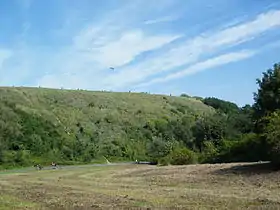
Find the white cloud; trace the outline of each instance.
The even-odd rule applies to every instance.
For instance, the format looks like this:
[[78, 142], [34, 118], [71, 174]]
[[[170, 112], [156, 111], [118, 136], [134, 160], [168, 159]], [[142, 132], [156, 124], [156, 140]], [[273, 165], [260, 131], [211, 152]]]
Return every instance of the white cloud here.
[[245, 42], [253, 39], [265, 32], [280, 26], [280, 10], [274, 10], [259, 15], [253, 20], [209, 34], [202, 34], [198, 36], [180, 43], [167, 51], [163, 52], [140, 63], [122, 68], [119, 73], [113, 74], [104, 79], [104, 85], [113, 88], [118, 88], [128, 86], [142, 81], [148, 77], [162, 72], [175, 70], [178, 67], [196, 62], [203, 58], [205, 56]]
[[[39, 67], [41, 71], [50, 71], [50, 73], [41, 76], [36, 82], [41, 86], [54, 87], [82, 88], [111, 89], [121, 88], [139, 84], [151, 77], [163, 73], [172, 72], [185, 65], [197, 66], [198, 64], [192, 65], [202, 60], [213, 53], [218, 53], [231, 47], [251, 40], [269, 30], [280, 26], [280, 11], [278, 10], [268, 12], [257, 16], [255, 20], [236, 24], [220, 29], [210, 33], [201, 34], [194, 37], [185, 37], [184, 41], [181, 41], [177, 38], [182, 38], [182, 29], [180, 33], [162, 33], [154, 30], [149, 26], [143, 26], [143, 21], [147, 24], [152, 24], [163, 23], [177, 19], [176, 13], [169, 16], [162, 16], [164, 10], [170, 14], [169, 8], [174, 2], [170, 0], [165, 0], [160, 9], [157, 6], [159, 1], [155, 0], [148, 4], [138, 0], [130, 4], [124, 5], [114, 11], [108, 11], [104, 12], [102, 17], [98, 17], [92, 22], [81, 21], [81, 26], [70, 27], [72, 30], [61, 29], [60, 33], [60, 37], [71, 39], [72, 42], [67, 46], [57, 48], [51, 45], [50, 53], [42, 54], [46, 51], [37, 51], [32, 48], [33, 54], [39, 53], [43, 58], [38, 62], [31, 56], [25, 59], [31, 59], [28, 65], [37, 70]], [[29, 33], [28, 29], [31, 25], [27, 24], [23, 26], [23, 32]], [[154, 51], [148, 56], [139, 56], [147, 51]], [[0, 68], [3, 62], [3, 57], [0, 50]], [[30, 6], [30, 1], [26, 0], [26, 9]], [[110, 66], [116, 67], [114, 72], [109, 70]], [[184, 76], [190, 73], [174, 74]], [[156, 18], [151, 20], [151, 13]], [[143, 13], [143, 6], [145, 6], [145, 10]], [[78, 27], [79, 31], [74, 33]], [[177, 43], [172, 43], [175, 39]], [[61, 36], [64, 31], [65, 35]], [[135, 59], [139, 57], [139, 61]], [[199, 71], [191, 71], [194, 73]]]
[[148, 36], [144, 34], [142, 30], [137, 30], [133, 31], [129, 31], [125, 33], [117, 40], [110, 42], [103, 46], [97, 49], [98, 50], [96, 59], [99, 63], [110, 66], [121, 66], [126, 64], [130, 62], [138, 55], [146, 51], [154, 50], [180, 37], [180, 36], [176, 35], [172, 36], [173, 35], [154, 35]]
[[73, 88], [78, 87], [86, 89], [87, 88], [106, 88], [102, 79], [105, 79], [108, 73], [109, 67], [114, 66], [112, 67], [122, 66], [134, 60], [135, 57], [146, 51], [154, 50], [178, 38], [180, 35], [145, 35], [142, 30], [124, 31], [119, 37], [114, 33], [110, 36], [102, 36], [103, 34], [102, 30], [96, 28], [94, 29], [87, 29], [74, 38], [73, 42], [73, 46], [65, 49], [61, 52], [57, 52], [56, 57], [52, 59], [52, 63], [47, 66], [57, 72], [54, 74], [48, 74], [44, 76], [37, 81], [38, 85], [46, 87], [55, 87], [62, 86], [66, 88]]
[[[127, 5], [122, 8], [109, 12], [99, 21], [88, 23], [77, 33], [72, 36], [72, 44], [59, 51], [55, 52], [51, 56], [51, 63], [48, 63], [48, 68], [54, 71], [38, 79], [37, 84], [43, 86], [58, 86], [59, 83], [64, 87], [104, 88], [108, 87], [102, 81], [113, 71], [109, 71], [109, 67], [121, 67], [135, 60], [136, 57], [144, 52], [156, 50], [165, 45], [180, 37], [180, 34], [170, 34], [154, 33], [145, 31], [140, 27], [143, 19], [138, 13], [143, 13], [139, 10], [144, 1], [138, 1], [138, 5], [134, 5], [137, 1]], [[171, 5], [172, 1], [165, 0], [165, 6]], [[160, 10], [164, 8], [162, 4]], [[156, 1], [150, 4], [156, 4]]]
[[175, 16], [170, 16], [172, 15], [168, 16], [167, 16], [156, 19], [148, 20], [143, 23], [148, 24], [153, 24], [165, 22], [169, 22], [177, 20], [179, 17]]
[[253, 21], [242, 24], [240, 24], [231, 28], [226, 29], [215, 35], [209, 38], [208, 42], [212, 43], [208, 46], [211, 47], [218, 47], [224, 45], [228, 45], [239, 44], [254, 38], [262, 33], [274, 28], [280, 26], [280, 10], [276, 10], [274, 11], [270, 11], [266, 13], [262, 14], [261, 14]]
[[235, 52], [226, 54], [212, 58], [202, 62], [197, 63], [191, 66], [186, 69], [173, 74], [171, 74], [165, 77], [159, 78], [157, 78], [146, 83], [143, 83], [138, 86], [140, 87], [147, 86], [152, 84], [169, 81], [175, 79], [180, 78], [183, 76], [194, 74], [203, 71], [208, 70], [208, 69], [224, 65], [230, 63], [246, 59], [253, 56], [257, 53], [253, 51], [241, 51], [239, 52]]
[[56, 56], [50, 55], [51, 60], [45, 61], [49, 63], [41, 69], [41, 71], [45, 70], [45, 74], [37, 80], [35, 85], [38, 86], [49, 87], [53, 87], [60, 88], [61, 87], [73, 89], [78, 88], [88, 89], [93, 87], [99, 84], [100, 77], [100, 71], [102, 74], [103, 67], [96, 63], [88, 53], [76, 52], [71, 48], [67, 48], [62, 51], [57, 53]]
[[46, 75], [42, 78], [37, 86], [40, 86], [52, 88], [62, 88], [73, 89], [77, 88], [84, 89], [88, 88], [85, 81], [80, 77], [74, 76], [76, 75], [66, 74], [64, 74], [59, 75]]
[[112, 66], [121, 66], [126, 64], [130, 62], [138, 55], [146, 51], [154, 50], [180, 37], [180, 35], [147, 35], [140, 29], [128, 30], [120, 31], [120, 28], [116, 27], [108, 27], [105, 31], [103, 26], [102, 28], [98, 27], [90, 28], [90, 27], [81, 32], [78, 36], [74, 37], [74, 48], [92, 55], [92, 59], [107, 67]]

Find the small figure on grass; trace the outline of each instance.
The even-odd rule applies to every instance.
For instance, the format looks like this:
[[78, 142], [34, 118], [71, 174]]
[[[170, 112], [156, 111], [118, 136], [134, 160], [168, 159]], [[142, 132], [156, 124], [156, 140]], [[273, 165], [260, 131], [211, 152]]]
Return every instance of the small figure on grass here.
[[57, 169], [57, 164], [54, 162], [52, 162], [51, 165], [53, 169]]
[[35, 164], [34, 167], [36, 167], [37, 170], [42, 170], [42, 166], [39, 164]]

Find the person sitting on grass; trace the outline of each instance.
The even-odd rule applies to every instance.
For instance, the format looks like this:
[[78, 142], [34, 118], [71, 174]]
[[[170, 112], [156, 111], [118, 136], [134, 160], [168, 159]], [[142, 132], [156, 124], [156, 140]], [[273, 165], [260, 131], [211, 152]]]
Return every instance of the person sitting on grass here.
[[33, 166], [37, 168], [37, 170], [41, 170], [42, 168], [43, 167], [39, 164], [37, 164]]
[[52, 162], [51, 165], [53, 169], [56, 169], [57, 168], [57, 164], [54, 162]]

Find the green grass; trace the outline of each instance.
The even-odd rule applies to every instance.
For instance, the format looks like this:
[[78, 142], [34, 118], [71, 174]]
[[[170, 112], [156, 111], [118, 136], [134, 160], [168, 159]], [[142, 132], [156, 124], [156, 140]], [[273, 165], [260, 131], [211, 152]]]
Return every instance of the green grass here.
[[279, 172], [270, 171], [261, 165], [253, 165], [246, 163], [234, 163], [232, 164], [217, 164], [213, 165], [209, 164], [182, 166], [168, 166], [162, 167], [139, 165], [94, 167], [75, 168], [58, 170], [42, 171], [36, 171], [24, 173], [1, 175], [0, 184], [1, 189], [3, 189], [0, 197], [4, 202], [6, 209], [14, 209], [21, 206], [27, 206], [27, 209], [38, 209], [40, 203], [40, 208], [49, 209], [113, 209], [177, 209], [263, 209], [279, 209], [280, 205]]
[[36, 209], [40, 206], [39, 205], [33, 202], [23, 200], [18, 198], [14, 196], [6, 195], [1, 195], [0, 193], [0, 210], [15, 209]]

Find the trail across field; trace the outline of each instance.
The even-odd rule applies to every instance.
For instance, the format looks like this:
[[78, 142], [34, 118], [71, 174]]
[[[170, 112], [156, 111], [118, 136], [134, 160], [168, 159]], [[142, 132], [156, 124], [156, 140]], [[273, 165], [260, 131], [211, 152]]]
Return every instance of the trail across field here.
[[113, 209], [226, 209], [280, 209], [280, 172], [272, 171], [267, 164], [235, 163], [237, 164], [213, 164], [181, 166], [171, 166], [161, 167], [146, 165], [128, 164], [89, 166], [70, 166], [57, 170], [27, 171], [0, 175], [0, 209]]

